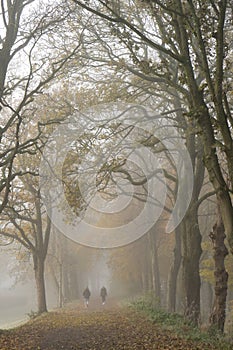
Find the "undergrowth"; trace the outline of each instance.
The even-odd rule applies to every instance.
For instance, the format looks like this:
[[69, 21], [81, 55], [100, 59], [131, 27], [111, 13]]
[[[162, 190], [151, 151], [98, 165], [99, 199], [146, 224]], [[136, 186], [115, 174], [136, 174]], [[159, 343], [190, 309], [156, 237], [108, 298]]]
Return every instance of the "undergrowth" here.
[[229, 343], [224, 335], [220, 333], [216, 330], [211, 329], [210, 331], [202, 331], [197, 327], [193, 325], [183, 316], [179, 314], [175, 313], [169, 313], [163, 310], [159, 307], [159, 303], [150, 295], [146, 295], [128, 303], [129, 307], [141, 312], [145, 313], [152, 322], [158, 324], [162, 329], [169, 330], [186, 339], [201, 342], [207, 344], [216, 346], [220, 350], [233, 350], [233, 345]]

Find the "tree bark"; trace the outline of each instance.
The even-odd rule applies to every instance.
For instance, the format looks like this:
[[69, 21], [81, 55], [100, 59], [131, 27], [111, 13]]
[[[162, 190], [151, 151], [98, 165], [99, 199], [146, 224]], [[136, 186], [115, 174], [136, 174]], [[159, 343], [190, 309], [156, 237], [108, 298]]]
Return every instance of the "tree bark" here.
[[[224, 178], [223, 172], [221, 168], [221, 159], [218, 157], [217, 148], [218, 141], [215, 136], [215, 127], [209, 107], [205, 100], [204, 94], [195, 77], [196, 73], [193, 65], [189, 41], [190, 39], [185, 18], [185, 13], [186, 9], [181, 0], [176, 0], [175, 3], [180, 14], [177, 18], [175, 27], [176, 37], [178, 43], [184, 59], [183, 67], [187, 82], [188, 88], [190, 94], [189, 105], [192, 115], [191, 119], [196, 122], [199, 127], [203, 145], [205, 166], [208, 172], [210, 180], [216, 192], [217, 199], [220, 206], [220, 210], [231, 252], [233, 255], [233, 209], [228, 186]], [[198, 40], [198, 44], [203, 64], [202, 74], [204, 74], [215, 109], [216, 117], [223, 141], [226, 158], [228, 166], [228, 174], [229, 178], [233, 183], [232, 168], [232, 153], [233, 143], [226, 115], [224, 111], [222, 98], [223, 76], [224, 44], [224, 40], [223, 33], [226, 8], [226, 3], [220, 7], [219, 17], [216, 23], [218, 27], [216, 51], [216, 74], [213, 81], [211, 78], [211, 72], [208, 66], [208, 56], [204, 47], [204, 39], [200, 31], [200, 26], [199, 17], [193, 4], [190, 1], [192, 12], [194, 16], [193, 30], [195, 30]]]
[[168, 285], [168, 311], [171, 312], [175, 312], [176, 310], [176, 305], [177, 285], [177, 280], [180, 267], [182, 259], [181, 250], [181, 237], [182, 223], [176, 228], [175, 233], [175, 242], [174, 255], [174, 259], [170, 269]]
[[158, 255], [158, 251], [156, 239], [156, 227], [154, 227], [149, 233], [149, 246], [151, 258], [149, 259], [149, 263], [151, 266], [151, 275], [152, 289], [154, 292], [157, 299], [157, 301], [160, 305], [161, 299], [161, 292], [160, 275], [159, 266]]
[[[222, 332], [224, 331], [224, 327], [226, 314], [225, 312], [226, 306], [227, 290], [228, 278], [228, 274], [225, 268], [225, 258], [228, 254], [228, 251], [225, 245], [224, 241], [226, 236], [222, 219], [221, 214], [218, 212], [218, 216], [217, 221], [213, 227], [213, 232], [210, 233], [210, 238], [212, 239], [214, 252], [213, 256], [215, 265], [215, 270], [214, 274], [215, 278], [215, 297], [211, 315], [210, 318], [210, 322], [211, 326]], [[218, 211], [221, 210], [218, 207]]]
[[202, 252], [201, 247], [201, 236], [198, 223], [197, 211], [196, 207], [190, 207], [184, 219], [185, 229], [183, 233], [183, 243], [184, 247], [183, 252], [183, 277], [185, 293], [186, 300], [185, 315], [194, 325], [198, 324], [200, 313], [200, 288], [201, 284], [199, 272], [199, 265], [200, 257]]
[[161, 290], [160, 275], [159, 266], [158, 255], [158, 251], [156, 246], [154, 246], [152, 250], [152, 276], [153, 290], [155, 291], [155, 295], [158, 300], [159, 305], [161, 302]]
[[36, 285], [37, 297], [38, 310], [38, 314], [42, 313], [47, 312], [46, 295], [45, 288], [44, 269], [44, 259], [41, 255], [34, 253], [33, 257], [34, 263], [34, 268]]
[[213, 287], [211, 283], [207, 281], [202, 280], [201, 291], [201, 323], [207, 324], [209, 321], [209, 316], [212, 309], [214, 293]]

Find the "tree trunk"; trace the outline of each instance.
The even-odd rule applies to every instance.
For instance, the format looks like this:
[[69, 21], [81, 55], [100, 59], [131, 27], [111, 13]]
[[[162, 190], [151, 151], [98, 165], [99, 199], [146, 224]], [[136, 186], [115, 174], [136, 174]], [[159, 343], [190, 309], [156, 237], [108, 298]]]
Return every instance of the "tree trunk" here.
[[198, 141], [192, 132], [192, 123], [190, 123], [187, 132], [186, 142], [193, 166], [194, 178], [192, 198], [188, 210], [187, 210], [182, 222], [182, 246], [183, 250], [182, 254], [183, 258], [183, 276], [185, 295], [185, 315], [194, 325], [198, 325], [200, 314], [200, 293], [201, 283], [199, 269], [200, 258], [202, 253], [201, 244], [202, 237], [200, 232], [198, 218], [199, 198], [204, 179], [204, 175], [205, 171], [203, 161], [203, 151], [202, 144], [197, 142]]
[[152, 275], [153, 289], [155, 292], [155, 294], [159, 304], [161, 303], [161, 290], [160, 275], [159, 268], [158, 255], [158, 251], [156, 246], [154, 246], [152, 250], [153, 255], [152, 256]]
[[177, 284], [177, 279], [181, 263], [182, 258], [181, 251], [181, 237], [182, 223], [176, 228], [175, 233], [175, 242], [174, 255], [174, 259], [170, 269], [168, 287], [168, 311], [171, 312], [175, 312], [176, 310], [176, 304]]
[[71, 300], [70, 285], [69, 270], [66, 264], [63, 268], [63, 287], [62, 285], [64, 299], [66, 302], [68, 301], [72, 301]]
[[158, 254], [158, 250], [156, 240], [156, 235], [155, 226], [149, 233], [149, 240], [151, 256], [151, 259], [148, 260], [151, 265], [152, 288], [154, 292], [157, 299], [157, 301], [160, 305], [161, 299], [161, 293], [160, 274], [159, 267]]
[[59, 289], [60, 289], [59, 285], [59, 281], [54, 270], [54, 268], [52, 264], [51, 264], [49, 268], [50, 268], [50, 274], [53, 280], [55, 286], [56, 292], [58, 296], [58, 302], [57, 306], [59, 307]]
[[37, 299], [38, 314], [40, 314], [44, 312], [47, 312], [46, 297], [45, 288], [44, 269], [44, 259], [40, 255], [36, 254], [33, 255], [34, 265], [35, 279], [36, 283]]
[[[70, 271], [70, 296], [71, 300], [76, 300], [78, 297], [78, 278], [76, 269], [72, 268]], [[92, 287], [93, 289], [93, 285], [92, 283]]]
[[59, 308], [62, 308], [63, 306], [64, 301], [63, 292], [63, 265], [61, 262], [59, 265]]
[[143, 293], [147, 293], [152, 291], [153, 289], [152, 267], [151, 258], [150, 251], [151, 253], [150, 234], [149, 232], [145, 239], [145, 250], [143, 250], [143, 253], [146, 254], [144, 259], [142, 260], [140, 268], [141, 272], [141, 276], [142, 286]]
[[145, 260], [144, 267], [144, 273], [143, 271], [144, 279], [144, 288], [146, 293], [151, 291], [152, 289], [152, 280], [151, 265], [146, 261]]
[[223, 223], [222, 218], [220, 213], [218, 213], [218, 218], [216, 223], [213, 227], [213, 232], [210, 233], [210, 238], [212, 239], [214, 252], [213, 256], [215, 265], [215, 270], [214, 274], [215, 278], [215, 297], [212, 312], [210, 318], [210, 322], [212, 327], [216, 328], [223, 333], [224, 327], [226, 314], [225, 313], [227, 293], [228, 274], [225, 268], [225, 258], [228, 254], [228, 251], [226, 247], [224, 242], [225, 238], [225, 232]]
[[184, 219], [185, 229], [183, 233], [183, 274], [186, 302], [185, 315], [194, 325], [198, 324], [200, 313], [200, 288], [201, 284], [199, 272], [199, 265], [200, 257], [202, 252], [201, 247], [201, 236], [198, 223], [197, 210], [195, 205], [190, 207]]
[[209, 316], [212, 309], [213, 299], [214, 294], [213, 287], [208, 281], [202, 281], [201, 292], [201, 315], [202, 313], [201, 321], [202, 323], [207, 324], [209, 321]]
[[141, 277], [142, 289], [143, 293], [146, 293], [147, 289], [146, 288], [146, 284], [144, 271], [141, 271]]

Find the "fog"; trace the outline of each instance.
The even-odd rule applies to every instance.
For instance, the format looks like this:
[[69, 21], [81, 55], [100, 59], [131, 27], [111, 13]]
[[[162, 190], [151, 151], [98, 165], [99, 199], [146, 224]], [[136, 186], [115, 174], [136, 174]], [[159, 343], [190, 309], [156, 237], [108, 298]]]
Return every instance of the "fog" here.
[[[37, 310], [35, 282], [33, 276], [33, 269], [31, 265], [27, 266], [26, 272], [21, 270], [20, 266], [13, 256], [8, 252], [1, 250], [1, 255], [0, 262], [1, 260], [0, 275], [0, 328], [10, 328], [15, 326], [22, 322], [29, 320], [29, 315]], [[47, 285], [48, 285], [47, 296], [49, 310], [57, 306], [57, 302], [56, 297], [54, 300], [55, 292], [53, 286], [49, 287], [50, 283], [48, 278]]]
[[31, 310], [35, 310], [35, 305], [34, 292], [33, 288], [29, 285], [25, 286], [26, 285], [18, 285], [13, 288], [1, 288], [0, 293], [0, 306], [1, 310], [0, 321], [0, 328], [7, 328], [14, 325], [14, 324], [28, 319], [27, 315]]
[[[36, 288], [34, 278], [34, 273], [32, 263], [28, 261], [25, 268], [24, 264], [18, 262], [10, 249], [2, 248], [0, 260], [1, 261], [0, 272], [0, 328], [11, 328], [30, 319], [30, 314], [37, 311], [37, 301]], [[63, 267], [66, 272], [63, 278], [63, 303], [75, 300], [82, 300], [82, 292], [87, 285], [91, 291], [92, 299], [99, 298], [100, 288], [104, 285], [109, 292], [111, 288], [110, 283], [111, 278], [110, 274], [110, 270], [107, 265], [108, 254], [94, 249], [90, 250], [82, 247], [82, 252], [81, 256], [83, 267], [81, 272], [79, 265], [81, 265], [80, 261], [70, 264], [64, 262]], [[48, 258], [53, 254], [49, 253], [46, 265], [45, 279], [46, 281], [46, 297], [48, 309], [49, 310], [59, 307], [59, 293], [54, 282], [54, 277], [51, 271], [51, 264], [54, 260]], [[67, 240], [68, 248], [73, 247], [77, 249], [76, 245]], [[67, 256], [67, 261], [72, 256], [71, 252], [69, 258]], [[70, 290], [67, 290], [68, 283]], [[57, 266], [55, 261], [55, 270]], [[56, 270], [54, 275], [58, 274]], [[65, 278], [68, 277], [69, 281]]]
[[2, 252], [1, 253], [0, 283], [0, 307], [1, 311], [0, 316], [0, 328], [6, 328], [20, 321], [28, 319], [27, 314], [36, 308], [35, 300], [35, 289], [33, 284], [28, 281], [23, 283], [21, 282], [16, 283], [17, 276], [11, 276], [11, 270], [13, 267], [13, 258], [6, 253]]

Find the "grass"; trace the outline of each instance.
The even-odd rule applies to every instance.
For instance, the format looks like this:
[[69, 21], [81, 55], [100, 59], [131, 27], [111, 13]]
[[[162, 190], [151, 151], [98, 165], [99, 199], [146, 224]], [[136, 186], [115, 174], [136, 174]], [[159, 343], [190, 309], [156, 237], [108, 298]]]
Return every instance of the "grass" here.
[[141, 312], [145, 313], [152, 322], [158, 324], [161, 328], [165, 330], [169, 330], [182, 337], [189, 340], [200, 342], [217, 346], [218, 350], [232, 350], [233, 346], [226, 338], [224, 334], [212, 329], [208, 331], [202, 331], [197, 327], [193, 326], [185, 317], [179, 314], [175, 313], [169, 313], [163, 310], [158, 306], [158, 302], [151, 295], [147, 296], [139, 297], [139, 298], [129, 303], [128, 302], [128, 306]]

